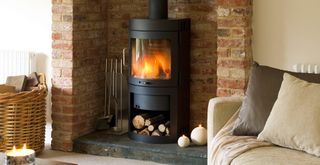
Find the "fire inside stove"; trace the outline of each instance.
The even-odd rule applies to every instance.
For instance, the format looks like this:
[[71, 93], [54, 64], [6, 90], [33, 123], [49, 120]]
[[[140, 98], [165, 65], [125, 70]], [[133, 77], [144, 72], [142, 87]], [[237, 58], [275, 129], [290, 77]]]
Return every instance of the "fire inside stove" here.
[[154, 80], [167, 80], [171, 78], [171, 51], [170, 44], [171, 46], [170, 40], [166, 39], [132, 39], [132, 66], [131, 75], [136, 78]]

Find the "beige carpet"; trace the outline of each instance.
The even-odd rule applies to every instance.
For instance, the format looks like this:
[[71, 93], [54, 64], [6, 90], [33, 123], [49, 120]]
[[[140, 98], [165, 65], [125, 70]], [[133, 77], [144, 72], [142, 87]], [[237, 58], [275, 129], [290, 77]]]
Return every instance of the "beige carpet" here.
[[60, 161], [78, 164], [79, 165], [118, 165], [122, 164], [131, 165], [161, 165], [158, 163], [156, 163], [148, 161], [142, 161], [129, 159], [117, 158], [101, 156], [82, 154], [70, 152], [64, 152], [52, 150], [50, 149], [51, 135], [51, 126], [49, 123], [46, 128], [46, 148], [38, 157], [43, 159], [47, 159]]

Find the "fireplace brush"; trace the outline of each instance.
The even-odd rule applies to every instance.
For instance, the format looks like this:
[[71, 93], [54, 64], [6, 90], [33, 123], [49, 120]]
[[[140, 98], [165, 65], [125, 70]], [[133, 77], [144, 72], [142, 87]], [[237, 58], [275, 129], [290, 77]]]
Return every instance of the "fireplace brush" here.
[[[111, 114], [111, 103], [110, 105], [112, 90], [112, 84], [113, 80], [112, 77], [113, 63], [113, 59], [106, 59], [105, 76], [105, 89], [104, 114], [100, 119], [98, 119], [96, 127], [97, 130], [105, 130], [110, 128], [111, 127], [115, 126], [115, 119], [113, 114]], [[108, 64], [110, 63], [110, 68], [107, 67], [109, 66]]]

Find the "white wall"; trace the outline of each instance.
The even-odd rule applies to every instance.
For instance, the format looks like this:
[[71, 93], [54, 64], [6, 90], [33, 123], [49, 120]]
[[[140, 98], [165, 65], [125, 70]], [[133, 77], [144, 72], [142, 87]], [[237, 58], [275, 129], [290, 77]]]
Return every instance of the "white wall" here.
[[0, 31], [0, 49], [11, 49], [30, 50], [40, 52], [49, 55], [51, 54], [51, 0], [0, 0], [0, 18], [1, 22]]
[[253, 30], [254, 34], [253, 45], [253, 52], [254, 60], [258, 61], [259, 63], [279, 68], [292, 70], [292, 65], [298, 63], [320, 64], [320, 12], [319, 8], [320, 4], [320, 0], [254, 0], [253, 4], [254, 8], [253, 21]]
[[[38, 63], [37, 68], [38, 72], [42, 72], [46, 73], [47, 79], [47, 83], [50, 88], [51, 84], [51, 51], [52, 53], [51, 44], [51, 25], [52, 21], [51, 6], [51, 0], [0, 0], [0, 22], [1, 20], [0, 29], [0, 50], [19, 50], [30, 51], [35, 52], [41, 54], [38, 58], [40, 62]], [[50, 108], [51, 106], [48, 101], [47, 107]], [[49, 114], [47, 118], [50, 118]]]

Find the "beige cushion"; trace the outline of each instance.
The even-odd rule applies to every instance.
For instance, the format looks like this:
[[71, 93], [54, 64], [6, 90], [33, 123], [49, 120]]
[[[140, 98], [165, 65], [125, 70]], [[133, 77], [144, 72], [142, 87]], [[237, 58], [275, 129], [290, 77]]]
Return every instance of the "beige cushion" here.
[[301, 150], [320, 157], [320, 84], [310, 83], [285, 73], [283, 81], [276, 101], [273, 107], [269, 117], [263, 130], [259, 135], [257, 139], [268, 141], [277, 145], [294, 149]]
[[295, 73], [286, 71], [266, 66], [260, 65], [255, 62], [251, 68], [251, 72], [247, 90], [246, 91], [246, 95], [243, 102], [240, 112], [239, 117], [235, 123], [233, 131], [233, 135], [240, 135], [257, 136], [263, 129], [270, 113], [275, 102], [277, 98], [281, 84], [283, 80], [283, 74], [288, 73], [304, 80], [315, 83], [320, 83], [320, 74]]

